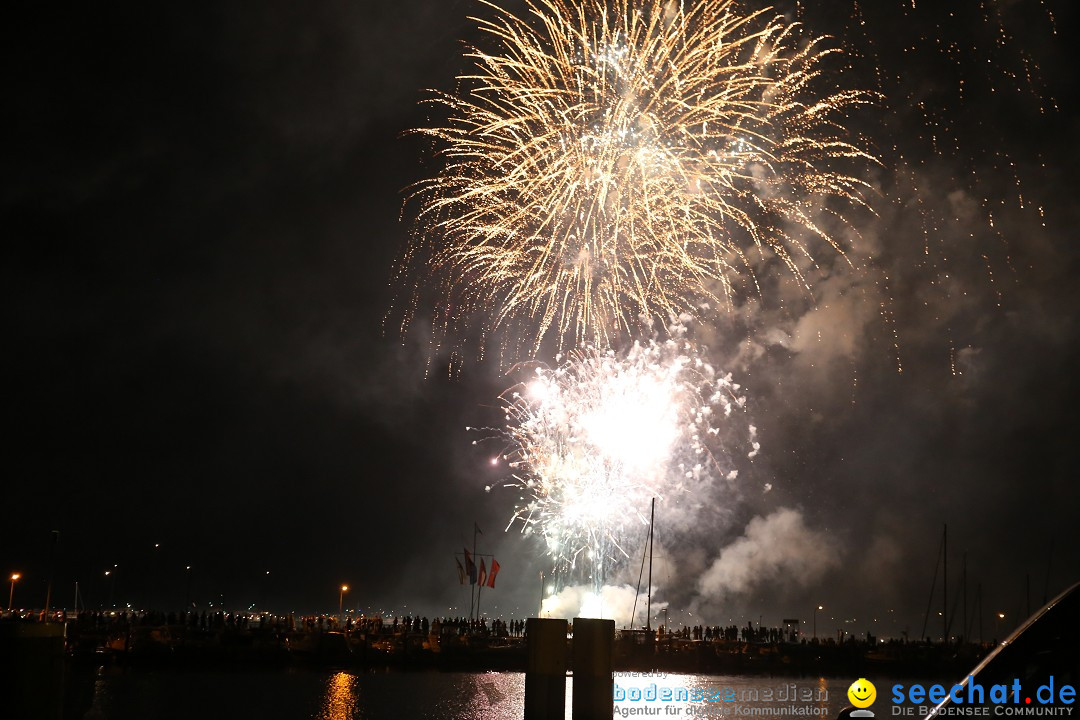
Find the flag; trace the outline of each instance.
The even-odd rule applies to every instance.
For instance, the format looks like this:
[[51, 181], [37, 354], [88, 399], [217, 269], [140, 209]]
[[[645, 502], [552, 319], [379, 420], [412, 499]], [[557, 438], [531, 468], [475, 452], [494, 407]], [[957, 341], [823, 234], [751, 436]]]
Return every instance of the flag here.
[[457, 570], [459, 579], [459, 584], [463, 585], [465, 581], [465, 570], [462, 565], [460, 561], [455, 556], [455, 562], [457, 566]]
[[474, 522], [474, 528], [475, 532], [481, 535], [483, 535], [482, 530], [478, 527], [478, 523]]
[[481, 559], [478, 583], [481, 586], [485, 586], [487, 579], [487, 571], [483, 559]]
[[490, 573], [488, 577], [487, 586], [494, 589], [495, 585], [496, 577], [499, 571], [500, 566], [495, 558], [493, 557], [491, 565]]
[[471, 585], [476, 584], [477, 579], [476, 572], [476, 568], [471, 555], [467, 549], [464, 549], [464, 553], [466, 565], [466, 571], [469, 576]]

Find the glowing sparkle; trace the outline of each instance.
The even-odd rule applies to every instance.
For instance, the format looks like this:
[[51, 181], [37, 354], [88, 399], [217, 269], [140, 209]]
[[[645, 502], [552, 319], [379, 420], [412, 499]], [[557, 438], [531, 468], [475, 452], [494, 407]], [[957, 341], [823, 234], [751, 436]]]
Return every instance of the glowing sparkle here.
[[537, 368], [532, 378], [504, 393], [507, 427], [502, 434], [510, 439], [511, 449], [505, 454], [514, 474], [509, 485], [523, 491], [512, 522], [526, 533], [539, 533], [565, 582], [576, 574], [590, 577], [598, 588], [610, 564], [628, 556], [624, 547], [629, 532], [642, 528], [650, 499], [657, 496], [678, 503], [718, 479], [735, 477], [732, 448], [739, 443], [751, 458], [758, 448], [752, 427], [735, 419], [746, 407], [738, 385], [703, 360], [694, 344], [680, 337], [665, 342], [636, 343], [626, 354], [589, 348], [575, 353], [557, 369]]
[[[830, 231], [828, 217], [841, 207], [862, 204], [866, 184], [857, 176], [873, 158], [843, 128], [846, 111], [871, 99], [866, 92], [838, 89], [835, 78], [823, 78], [823, 58], [837, 52], [766, 10], [743, 15], [732, 2], [706, 0], [678, 3], [661, 0], [530, 0], [523, 18], [488, 3], [495, 19], [478, 20], [494, 51], [470, 50], [474, 70], [459, 78], [459, 94], [436, 94], [431, 102], [449, 113], [446, 125], [418, 131], [435, 139], [445, 162], [442, 172], [414, 188], [421, 205], [417, 236], [403, 265], [433, 269], [443, 311], [433, 320], [439, 334], [478, 325], [487, 332], [512, 324], [535, 352], [547, 335], [560, 344], [611, 346], [621, 337], [635, 336], [640, 317], [665, 319], [685, 312], [694, 315], [714, 301], [728, 302], [739, 286], [756, 287], [755, 273], [772, 264], [782, 264], [805, 285], [804, 271], [821, 247], [843, 254], [845, 245]], [[417, 298], [432, 284], [426, 277], [415, 285]]]

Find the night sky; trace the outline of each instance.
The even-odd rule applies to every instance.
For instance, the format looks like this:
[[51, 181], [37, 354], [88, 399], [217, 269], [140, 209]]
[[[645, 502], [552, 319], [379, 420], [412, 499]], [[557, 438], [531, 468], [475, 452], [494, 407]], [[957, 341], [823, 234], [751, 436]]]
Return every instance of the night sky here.
[[[444, 355], [430, 356], [421, 323], [398, 335], [401, 289], [390, 285], [418, 211], [404, 189], [439, 169], [429, 144], [406, 131], [429, 123], [425, 89], [452, 90], [483, 5], [458, 0], [326, 2], [40, 7], [5, 26], [7, 118], [0, 205], [4, 229], [5, 463], [0, 520], [0, 571], [21, 571], [15, 605], [43, 605], [53, 530], [58, 530], [53, 602], [71, 607], [77, 580], [89, 608], [115, 601], [180, 608], [190, 579], [195, 602], [303, 611], [336, 611], [337, 587], [348, 582], [347, 605], [370, 611], [465, 614], [469, 605], [452, 560], [480, 524], [482, 552], [494, 552], [503, 569], [484, 606], [519, 617], [535, 613], [545, 561], [536, 542], [505, 530], [515, 497], [483, 488], [501, 478], [464, 427], [495, 422], [498, 393], [515, 381], [497, 359], [470, 360], [449, 376]], [[837, 256], [814, 271], [812, 298], [781, 277], [766, 279], [762, 297], [742, 297], [696, 329], [718, 363], [744, 385], [763, 449], [732, 491], [717, 492], [721, 522], [689, 529], [659, 509], [659, 598], [718, 623], [807, 618], [820, 603], [819, 632], [920, 633], [944, 522], [949, 525], [949, 594], [958, 597], [965, 551], [970, 605], [981, 583], [987, 637], [996, 611], [1014, 619], [1043, 598], [1080, 579], [1080, 494], [1074, 460], [1080, 368], [1076, 169], [1080, 164], [1072, 52], [1065, 47], [1076, 12], [1068, 1], [875, 2], [777, 5], [848, 50], [843, 81], [885, 94], [851, 122], [883, 161], [872, 173], [874, 214], [856, 215], [855, 271]], [[115, 587], [103, 574], [116, 564]]]

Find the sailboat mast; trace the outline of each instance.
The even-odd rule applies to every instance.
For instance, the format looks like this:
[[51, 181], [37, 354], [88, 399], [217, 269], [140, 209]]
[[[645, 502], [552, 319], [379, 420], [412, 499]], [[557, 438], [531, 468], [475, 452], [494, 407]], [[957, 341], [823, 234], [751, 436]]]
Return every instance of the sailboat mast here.
[[962, 629], [962, 637], [964, 642], [967, 642], [969, 634], [968, 627], [967, 582], [967, 567], [966, 558], [967, 554], [965, 550], [962, 557], [962, 606], [963, 604], [962, 620], [963, 624]]
[[655, 496], [651, 502], [649, 542], [649, 564], [648, 587], [647, 610], [647, 624], [646, 629], [651, 631], [651, 586], [653, 555], [653, 537], [655, 514]]

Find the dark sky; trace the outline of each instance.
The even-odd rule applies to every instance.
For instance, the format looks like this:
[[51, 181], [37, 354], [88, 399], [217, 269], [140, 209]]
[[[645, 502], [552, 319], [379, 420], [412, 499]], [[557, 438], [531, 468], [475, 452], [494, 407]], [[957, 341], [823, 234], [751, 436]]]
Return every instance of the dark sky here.
[[[511, 382], [493, 362], [473, 362], [449, 378], [436, 357], [430, 376], [419, 332], [402, 338], [382, 326], [394, 304], [393, 267], [408, 243], [412, 206], [402, 211], [403, 188], [438, 171], [427, 145], [404, 132], [425, 124], [424, 89], [452, 89], [480, 4], [460, 0], [222, 4], [44, 7], [4, 28], [7, 137], [0, 196], [4, 233], [6, 467], [0, 528], [0, 571], [22, 571], [16, 604], [43, 603], [52, 529], [61, 530], [54, 580], [60, 603], [70, 606], [77, 579], [90, 606], [117, 601], [180, 606], [190, 564], [196, 601], [330, 611], [342, 581], [351, 584], [350, 602], [364, 609], [433, 614], [468, 605], [451, 561], [478, 522], [503, 568], [489, 602], [519, 617], [536, 607], [540, 547], [504, 530], [514, 499], [483, 488], [498, 479], [464, 427], [491, 421], [497, 394]], [[1072, 452], [1078, 433], [1077, 161], [1074, 62], [1063, 35], [1076, 13], [1069, 1], [920, 3], [779, 7], [849, 50], [845, 79], [886, 96], [856, 122], [883, 162], [873, 173], [875, 214], [857, 218], [856, 274], [840, 261], [822, 263], [809, 300], [780, 278], [699, 328], [717, 360], [745, 385], [763, 454], [742, 476], [723, 525], [693, 528], [694, 553], [672, 540], [660, 579], [674, 608], [697, 608], [714, 622], [803, 617], [822, 603], [821, 629], [919, 633], [943, 523], [949, 522], [950, 595], [958, 593], [962, 552], [967, 552], [970, 596], [981, 582], [986, 612], [1022, 613], [1028, 574], [1033, 604], [1080, 577], [1080, 500]], [[776, 518], [798, 518], [779, 543], [804, 539], [816, 550], [753, 554]], [[701, 580], [712, 567], [728, 579], [744, 559], [750, 574], [722, 590]], [[102, 574], [117, 564], [115, 588]]]

